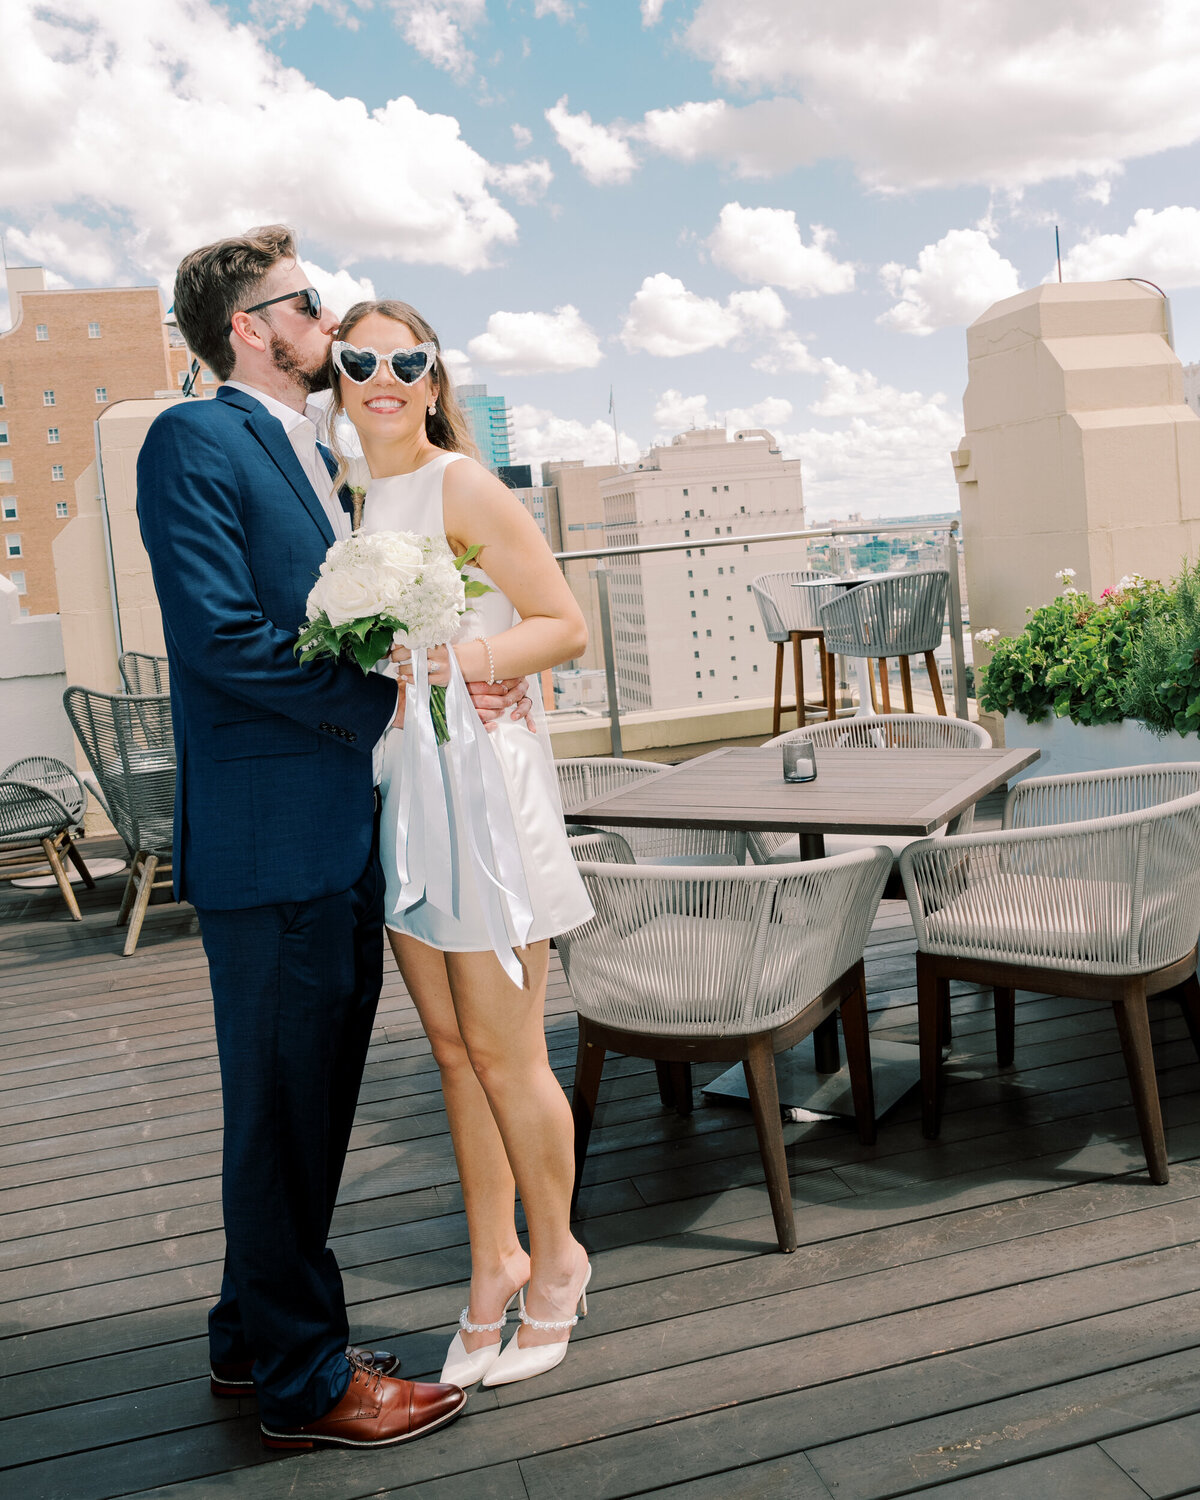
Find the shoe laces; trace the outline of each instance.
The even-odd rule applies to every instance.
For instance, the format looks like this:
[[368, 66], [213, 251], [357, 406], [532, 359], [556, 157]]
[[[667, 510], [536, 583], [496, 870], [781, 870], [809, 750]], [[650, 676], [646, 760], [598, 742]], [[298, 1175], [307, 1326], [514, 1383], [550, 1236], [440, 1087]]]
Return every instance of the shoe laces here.
[[352, 1372], [351, 1380], [357, 1380], [361, 1374], [366, 1383], [371, 1387], [373, 1394], [378, 1395], [381, 1390], [382, 1375], [379, 1369], [357, 1349], [351, 1348], [347, 1350], [347, 1356]]

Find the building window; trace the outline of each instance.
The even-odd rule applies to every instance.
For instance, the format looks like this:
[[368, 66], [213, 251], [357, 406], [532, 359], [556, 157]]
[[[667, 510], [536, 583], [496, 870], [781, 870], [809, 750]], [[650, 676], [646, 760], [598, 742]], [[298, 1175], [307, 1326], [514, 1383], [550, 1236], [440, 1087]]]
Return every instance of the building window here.
[[711, 638], [712, 633], [711, 629], [706, 629], [706, 637]]
[[690, 518], [691, 514], [690, 509], [685, 509], [684, 514], [684, 518]]
[[746, 514], [746, 508], [743, 504], [740, 508], [740, 514]]
[[49, 407], [53, 407], [56, 403], [56, 398], [54, 390], [43, 390], [43, 405]]
[[47, 429], [47, 442], [52, 445], [60, 443], [60, 432], [58, 427], [51, 427]]
[[683, 488], [683, 494], [686, 498], [688, 496], [689, 492], [688, 488]]
[[179, 371], [177, 374], [177, 382], [181, 389], [184, 385], [187, 378], [187, 371]]
[[0, 384], [0, 407], [3, 407], [5, 404], [4, 392], [4, 388], [2, 384]]
[[52, 482], [60, 482], [65, 480], [65, 470], [63, 465], [52, 465], [51, 474], [52, 478]]
[[697, 690], [697, 699], [703, 699], [703, 694], [702, 690]]
[[[690, 614], [690, 618], [696, 618], [696, 611], [691, 609]], [[694, 597], [694, 591], [690, 591], [690, 597]]]
[[2, 503], [2, 511], [3, 519], [8, 520], [14, 520], [18, 519], [18, 500], [14, 497], [5, 497]]
[[705, 516], [705, 512], [703, 508], [701, 508], [698, 513], [699, 517], [703, 518]]
[[727, 484], [723, 486], [723, 488], [724, 492], [728, 492], [729, 488]]
[[692, 636], [693, 640], [698, 638], [698, 631], [694, 630], [693, 629]]
[[688, 578], [691, 579], [693, 576], [693, 570], [688, 570], [687, 573]]
[[709, 677], [715, 677], [715, 669], [709, 669]]
[[20, 596], [27, 592], [26, 585], [26, 578], [24, 570], [12, 571], [8, 576], [11, 582]]
[[[690, 537], [690, 529], [684, 529], [684, 535], [685, 539]], [[689, 553], [690, 556], [690, 550]]]
[[759, 668], [757, 664], [752, 665], [752, 672], [758, 672]]
[[748, 553], [749, 549], [748, 544], [744, 544], [743, 549], [744, 553]]
[[215, 381], [215, 376], [211, 370], [206, 368], [202, 370], [201, 378], [202, 384], [213, 384]]
[[724, 567], [718, 567], [718, 575], [723, 575], [725, 570], [724, 571]]
[[36, 341], [48, 341], [49, 337], [48, 324], [37, 324], [35, 330], [35, 337]]
[[12, 558], [22, 557], [21, 535], [17, 534], [10, 534], [5, 536], [5, 548], [7, 557]]
[[749, 628], [751, 633], [755, 633], [756, 626], [752, 623]]
[[69, 514], [69, 507], [67, 502], [56, 502], [56, 518], [68, 518]]
[[0, 459], [0, 483], [13, 483], [13, 464], [11, 459]]
[[696, 678], [701, 678], [702, 674], [700, 670], [697, 670], [695, 674]]
[[711, 487], [713, 493], [717, 493], [718, 492], [718, 488], [715, 484]]
[[107, 402], [107, 390], [105, 386], [95, 387], [95, 400], [97, 404]]
[[[689, 591], [689, 598], [695, 598], [695, 593], [694, 589]], [[695, 612], [693, 610], [693, 617]]]
[[8, 423], [0, 423], [0, 445], [8, 445], [9, 440]]
[[702, 592], [702, 597], [708, 597], [709, 592], [706, 588]]
[[92, 339], [101, 338], [101, 330], [100, 323], [96, 321], [92, 321], [88, 323], [88, 337]]
[[700, 654], [698, 650], [694, 652], [694, 659], [699, 659]]

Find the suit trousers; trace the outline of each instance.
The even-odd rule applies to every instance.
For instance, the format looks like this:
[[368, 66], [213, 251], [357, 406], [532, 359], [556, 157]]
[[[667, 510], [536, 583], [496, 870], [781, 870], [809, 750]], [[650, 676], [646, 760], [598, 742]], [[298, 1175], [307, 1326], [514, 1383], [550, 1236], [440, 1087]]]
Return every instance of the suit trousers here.
[[209, 1315], [210, 1351], [213, 1362], [253, 1361], [261, 1418], [271, 1425], [301, 1424], [316, 1419], [338, 1402], [348, 1383], [348, 1324], [340, 1270], [327, 1242], [382, 982], [384, 885], [376, 835], [367, 869], [351, 889], [321, 899], [238, 910], [200, 910], [198, 916], [211, 976], [224, 1111], [222, 1200], [226, 1241], [225, 1271], [220, 1299]]

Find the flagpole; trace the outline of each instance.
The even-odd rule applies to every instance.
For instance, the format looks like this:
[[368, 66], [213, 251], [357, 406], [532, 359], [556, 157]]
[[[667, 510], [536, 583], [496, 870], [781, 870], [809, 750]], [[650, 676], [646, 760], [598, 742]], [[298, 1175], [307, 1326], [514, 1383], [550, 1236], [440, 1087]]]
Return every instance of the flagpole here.
[[612, 386], [610, 384], [610, 395], [609, 412], [612, 418], [612, 422], [614, 435], [615, 459], [617, 466], [621, 466], [620, 440]]

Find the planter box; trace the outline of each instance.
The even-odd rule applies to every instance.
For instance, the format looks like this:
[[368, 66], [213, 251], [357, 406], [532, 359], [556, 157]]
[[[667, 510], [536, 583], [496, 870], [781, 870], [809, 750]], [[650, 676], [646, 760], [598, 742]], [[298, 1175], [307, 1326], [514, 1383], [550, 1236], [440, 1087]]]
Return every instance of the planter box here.
[[1200, 737], [1174, 734], [1162, 739], [1155, 735], [1139, 720], [1130, 720], [1099, 726], [1077, 725], [1069, 719], [1052, 717], [1033, 725], [1022, 716], [1014, 714], [1004, 718], [1004, 741], [1007, 748], [1037, 747], [1041, 752], [1040, 758], [1029, 768], [1014, 779], [1113, 769], [1124, 766], [1192, 761], [1200, 762]]

